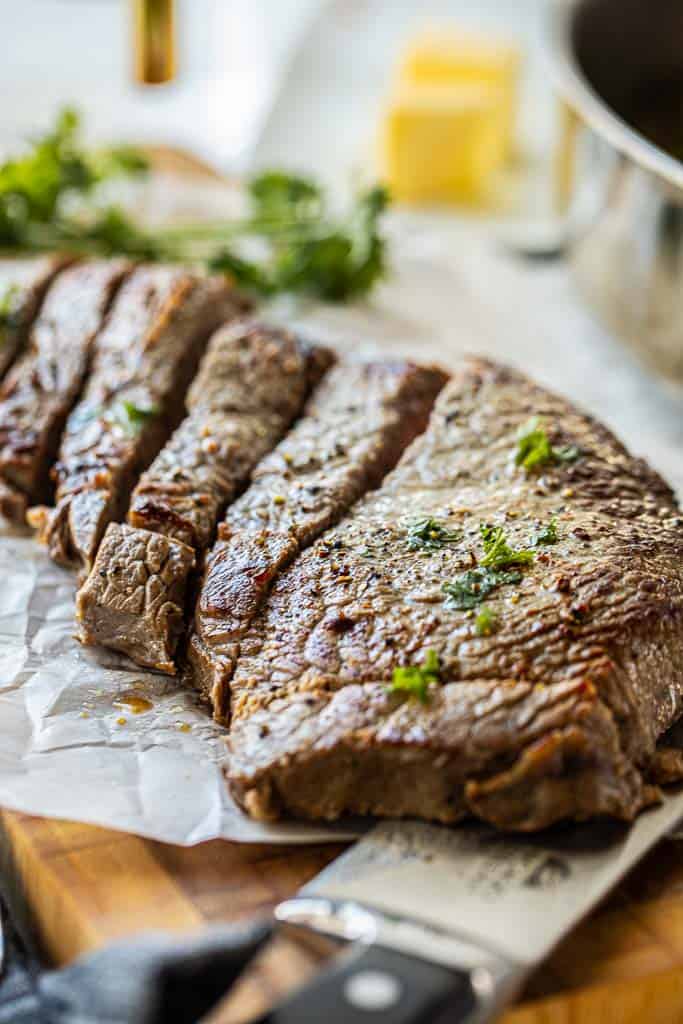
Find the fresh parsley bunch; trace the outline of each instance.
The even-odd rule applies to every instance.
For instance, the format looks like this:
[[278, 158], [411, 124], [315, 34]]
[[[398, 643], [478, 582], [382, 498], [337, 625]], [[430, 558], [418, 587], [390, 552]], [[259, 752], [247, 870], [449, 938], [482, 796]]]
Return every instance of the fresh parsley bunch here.
[[[386, 272], [386, 244], [379, 225], [389, 200], [386, 190], [378, 185], [359, 194], [345, 215], [333, 215], [322, 187], [307, 178], [278, 171], [262, 172], [248, 184], [250, 211], [245, 219], [209, 224], [181, 225], [150, 231], [138, 224], [118, 205], [99, 206], [94, 194], [98, 186], [117, 177], [139, 176], [149, 170], [146, 157], [133, 148], [121, 147], [89, 152], [80, 142], [80, 119], [73, 109], [62, 111], [53, 130], [33, 142], [25, 155], [0, 164], [0, 248], [13, 251], [45, 251], [65, 249], [89, 255], [125, 255], [140, 259], [203, 263], [213, 271], [229, 274], [241, 287], [267, 297], [282, 292], [302, 293], [337, 302], [367, 294]], [[262, 253], [255, 259], [248, 248], [256, 240]]]
[[324, 194], [320, 188], [306, 179], [277, 172], [266, 172], [250, 181], [251, 218], [245, 226], [244, 236], [260, 236], [266, 245], [266, 256], [258, 261], [246, 259], [234, 244], [223, 247], [209, 262], [211, 270], [229, 273], [244, 287], [266, 295], [287, 292], [307, 293], [330, 301], [343, 301], [369, 292], [386, 270], [385, 242], [378, 230], [379, 220], [388, 203], [388, 193], [378, 185], [358, 195], [347, 215], [337, 220], [330, 216]]

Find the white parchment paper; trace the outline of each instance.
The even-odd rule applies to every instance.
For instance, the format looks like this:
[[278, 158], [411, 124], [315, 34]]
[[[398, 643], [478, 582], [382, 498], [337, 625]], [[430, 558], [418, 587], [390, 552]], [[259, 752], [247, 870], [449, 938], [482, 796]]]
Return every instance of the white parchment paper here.
[[[303, 842], [351, 835], [354, 830], [289, 824], [269, 828], [248, 820], [232, 803], [221, 780], [220, 763], [224, 756], [223, 731], [212, 724], [193, 696], [172, 680], [139, 670], [110, 653], [83, 648], [72, 638], [74, 581], [69, 573], [54, 566], [31, 537], [0, 535], [0, 804], [20, 811], [87, 822], [184, 845], [218, 837], [240, 841]], [[645, 455], [680, 489], [683, 482], [683, 400], [680, 393], [646, 376], [631, 354], [599, 329], [577, 299], [564, 267], [521, 264], [503, 252], [492, 235], [479, 224], [434, 217], [395, 217], [392, 223], [394, 273], [368, 305], [345, 308], [296, 307], [281, 301], [271, 313], [344, 350], [374, 354], [396, 353], [455, 365], [462, 351], [481, 352], [509, 361], [583, 404], [609, 423], [637, 453]], [[133, 690], [151, 701], [151, 709], [139, 715], [115, 704], [117, 698]]]

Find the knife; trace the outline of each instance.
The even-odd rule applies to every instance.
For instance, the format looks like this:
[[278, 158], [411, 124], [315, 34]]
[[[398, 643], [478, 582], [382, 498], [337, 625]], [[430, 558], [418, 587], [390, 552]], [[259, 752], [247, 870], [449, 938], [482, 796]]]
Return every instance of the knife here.
[[492, 1019], [516, 996], [528, 975], [555, 945], [659, 839], [671, 831], [683, 816], [683, 793], [666, 797], [657, 808], [643, 813], [632, 826], [603, 821], [567, 826], [528, 836], [501, 833], [483, 824], [451, 828], [409, 821], [380, 823], [302, 889], [298, 896], [277, 906], [276, 920], [289, 928], [304, 929], [344, 941], [344, 952], [324, 971], [261, 1018], [259, 1024], [363, 1024], [481, 1023]]

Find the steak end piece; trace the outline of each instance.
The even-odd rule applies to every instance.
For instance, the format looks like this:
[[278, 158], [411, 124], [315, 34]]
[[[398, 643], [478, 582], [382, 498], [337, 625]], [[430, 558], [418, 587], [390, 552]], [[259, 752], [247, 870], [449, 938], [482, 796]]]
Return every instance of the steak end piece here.
[[84, 644], [101, 645], [128, 655], [133, 654], [137, 663], [168, 674], [175, 674], [174, 653], [176, 643], [184, 628], [184, 612], [187, 581], [195, 563], [194, 551], [180, 541], [158, 534], [112, 522], [107, 528], [90, 575], [78, 593], [76, 606], [77, 638]]
[[[250, 488], [229, 508], [207, 562], [188, 650], [188, 678], [211, 704], [217, 720], [226, 724], [229, 718], [230, 679], [241, 640], [277, 577], [297, 555], [343, 515], [365, 492], [377, 487], [411, 441], [425, 429], [434, 400], [448, 378], [439, 368], [389, 360], [381, 362], [344, 361], [331, 371], [306, 406], [305, 414], [284, 439], [257, 467]], [[322, 550], [333, 561], [338, 552]]]
[[[231, 790], [248, 812], [263, 817], [333, 818], [348, 813], [420, 817], [449, 823], [471, 814], [505, 829], [534, 830], [559, 820], [607, 816], [629, 820], [658, 795], [650, 780], [676, 777], [681, 761], [656, 749], [683, 709], [683, 520], [671, 488], [641, 460], [632, 456], [604, 426], [517, 372], [482, 360], [470, 360], [439, 396], [427, 431], [412, 445], [383, 484], [279, 576], [266, 603], [245, 633], [231, 684], [230, 756], [226, 771]], [[334, 560], [320, 556], [324, 545], [339, 552]]]

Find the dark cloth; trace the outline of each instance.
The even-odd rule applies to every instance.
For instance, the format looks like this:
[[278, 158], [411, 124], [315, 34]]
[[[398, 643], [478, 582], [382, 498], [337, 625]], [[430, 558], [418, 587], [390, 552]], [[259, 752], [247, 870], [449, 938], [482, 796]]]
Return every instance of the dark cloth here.
[[271, 926], [266, 922], [205, 930], [199, 935], [179, 940], [165, 934], [151, 934], [120, 942], [78, 959], [66, 968], [41, 974], [35, 960], [30, 957], [5, 915], [5, 963], [0, 985], [0, 1024], [165, 1024], [191, 1024], [205, 1015], [228, 991], [235, 980], [270, 935]]

